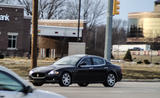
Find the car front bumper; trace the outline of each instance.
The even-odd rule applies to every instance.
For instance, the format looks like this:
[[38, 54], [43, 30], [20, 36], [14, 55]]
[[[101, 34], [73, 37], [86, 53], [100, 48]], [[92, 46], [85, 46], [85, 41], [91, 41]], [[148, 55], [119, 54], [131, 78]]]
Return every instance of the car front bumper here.
[[50, 75], [43, 77], [35, 77], [29, 76], [29, 81], [32, 82], [46, 83], [58, 83], [60, 79], [60, 77], [61, 76], [57, 75], [48, 76]]

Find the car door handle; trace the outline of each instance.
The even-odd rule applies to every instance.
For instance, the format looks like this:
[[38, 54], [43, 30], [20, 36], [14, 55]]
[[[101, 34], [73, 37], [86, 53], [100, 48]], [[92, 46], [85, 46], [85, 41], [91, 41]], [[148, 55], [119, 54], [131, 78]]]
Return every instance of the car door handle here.
[[108, 67], [104, 67], [104, 69], [108, 69]]
[[88, 68], [91, 69], [93, 69], [93, 67]]

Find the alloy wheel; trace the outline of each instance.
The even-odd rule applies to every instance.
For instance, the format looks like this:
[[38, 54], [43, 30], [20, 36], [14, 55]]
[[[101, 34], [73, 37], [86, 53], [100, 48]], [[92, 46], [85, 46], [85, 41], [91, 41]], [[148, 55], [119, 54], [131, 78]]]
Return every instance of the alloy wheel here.
[[69, 73], [64, 73], [62, 76], [62, 86], [69, 86], [71, 83], [71, 77]]
[[115, 79], [115, 75], [111, 73], [109, 75], [108, 73], [107, 82], [108, 86], [113, 87], [115, 84], [116, 80]]

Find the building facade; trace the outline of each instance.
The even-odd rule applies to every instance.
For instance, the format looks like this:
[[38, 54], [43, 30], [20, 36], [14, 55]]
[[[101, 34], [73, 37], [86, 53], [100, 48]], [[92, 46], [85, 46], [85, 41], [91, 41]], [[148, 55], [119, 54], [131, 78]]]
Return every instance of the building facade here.
[[131, 28], [135, 26], [138, 29], [142, 30], [143, 36], [146, 38], [153, 38], [160, 37], [160, 1], [155, 1], [155, 5], [154, 10], [153, 12], [149, 12], [131, 13], [128, 14], [129, 22], [129, 28]]
[[0, 7], [0, 54], [6, 56], [23, 56], [29, 53], [30, 51], [30, 36], [31, 18], [29, 17], [25, 17], [24, 14], [24, 7], [22, 6], [4, 5], [1, 4]]
[[129, 23], [127, 43], [135, 43], [133, 44], [137, 43], [144, 44], [149, 43], [151, 44], [156, 43], [156, 44], [160, 43], [160, 0], [156, 0], [158, 1], [155, 1], [154, 11], [150, 12], [141, 12], [129, 13], [128, 15], [128, 19]]
[[39, 57], [42, 58], [46, 57], [53, 58], [62, 57], [66, 55], [68, 55], [68, 48], [69, 42], [77, 42], [77, 40], [78, 36], [81, 40], [82, 42], [82, 36], [84, 32], [84, 26], [85, 22], [81, 20], [80, 22], [80, 26], [79, 33], [78, 32], [78, 28], [77, 30], [78, 24], [78, 20], [39, 20], [38, 23], [38, 43]]

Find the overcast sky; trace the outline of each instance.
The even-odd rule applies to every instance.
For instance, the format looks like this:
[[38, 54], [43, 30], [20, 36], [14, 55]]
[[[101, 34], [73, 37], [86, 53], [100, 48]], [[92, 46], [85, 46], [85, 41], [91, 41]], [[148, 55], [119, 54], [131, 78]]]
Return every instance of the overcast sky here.
[[[148, 12], [153, 11], [154, 7], [154, 1], [157, 1], [155, 0], [120, 0], [120, 15], [117, 15], [113, 17], [115, 18], [119, 18], [124, 20], [128, 20], [128, 13], [137, 12]], [[107, 1], [109, 0], [103, 0], [104, 4], [106, 4], [106, 9], [107, 7]], [[16, 1], [14, 0], [9, 0], [12, 1]], [[104, 20], [104, 17], [103, 18]]]
[[154, 7], [154, 1], [157, 1], [155, 0], [120, 0], [120, 15], [114, 16], [115, 18], [119, 18], [127, 20], [128, 18], [128, 13], [135, 12], [144, 12], [153, 11]]

